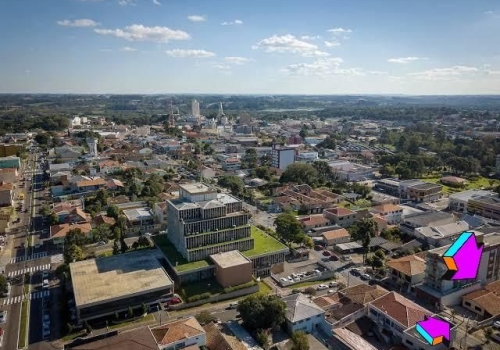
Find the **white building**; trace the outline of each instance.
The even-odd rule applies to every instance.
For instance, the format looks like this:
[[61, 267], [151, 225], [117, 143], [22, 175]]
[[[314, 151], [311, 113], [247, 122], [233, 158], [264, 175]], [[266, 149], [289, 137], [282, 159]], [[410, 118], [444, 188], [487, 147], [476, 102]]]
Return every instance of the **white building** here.
[[397, 224], [401, 223], [401, 222], [403, 218], [403, 208], [398, 205], [390, 204], [385, 204], [374, 207], [370, 212], [375, 213], [381, 216], [386, 220], [389, 225]]
[[73, 128], [77, 126], [81, 126], [82, 124], [81, 118], [77, 116], [75, 116], [70, 122], [71, 128]]
[[291, 294], [283, 298], [283, 301], [287, 304], [286, 315], [286, 321], [288, 330], [290, 334], [296, 331], [303, 331], [307, 333], [311, 333], [316, 329], [322, 329], [327, 335], [331, 335], [331, 325], [328, 324], [325, 319], [325, 311], [311, 300], [301, 293]]
[[449, 197], [449, 204], [448, 208], [454, 211], [468, 213], [468, 204], [469, 200], [478, 198], [483, 197], [495, 197], [498, 195], [492, 191], [482, 190], [470, 190], [464, 191], [458, 193], [450, 194]]
[[283, 170], [286, 170], [287, 167], [295, 162], [295, 150], [292, 148], [284, 148], [274, 145], [271, 151], [271, 156], [272, 158], [271, 163], [272, 167]]
[[201, 117], [200, 116], [200, 111], [199, 100], [198, 102], [195, 98], [192, 102], [192, 115], [197, 118]]
[[348, 161], [334, 161], [329, 163], [329, 165], [332, 169], [333, 173], [341, 180], [350, 182], [355, 181], [363, 181], [373, 176], [373, 169], [367, 166], [362, 165], [358, 164], [354, 164]]
[[319, 159], [318, 152], [301, 152], [296, 155], [296, 161], [299, 162], [313, 162], [318, 160]]

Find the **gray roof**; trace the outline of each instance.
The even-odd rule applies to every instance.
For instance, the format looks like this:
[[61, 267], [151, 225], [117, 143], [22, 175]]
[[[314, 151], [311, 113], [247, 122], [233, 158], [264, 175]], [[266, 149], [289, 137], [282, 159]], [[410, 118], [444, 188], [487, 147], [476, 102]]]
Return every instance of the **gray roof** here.
[[420, 213], [406, 217], [403, 221], [412, 223], [414, 226], [421, 227], [428, 226], [435, 222], [442, 221], [446, 221], [448, 218], [451, 222], [455, 221], [454, 217], [451, 213], [437, 212], [423, 212], [425, 213]]
[[387, 243], [387, 240], [382, 237], [373, 237], [370, 241], [369, 246], [370, 248], [375, 247], [381, 246], [383, 244]]
[[469, 229], [469, 224], [464, 221], [460, 221], [449, 224], [441, 225], [442, 226], [422, 227], [418, 228], [414, 231], [418, 231], [421, 234], [426, 237], [443, 238], [455, 235]]
[[286, 316], [287, 320], [293, 323], [308, 318], [313, 317], [317, 315], [324, 314], [324, 310], [313, 302], [313, 301], [301, 293], [293, 294], [284, 297], [283, 300], [287, 304]]
[[457, 199], [455, 200], [469, 201], [467, 200], [478, 198], [484, 196], [493, 196], [497, 195], [494, 192], [485, 190], [470, 190], [466, 191], [463, 191], [458, 193], [452, 194], [449, 195], [450, 200]]

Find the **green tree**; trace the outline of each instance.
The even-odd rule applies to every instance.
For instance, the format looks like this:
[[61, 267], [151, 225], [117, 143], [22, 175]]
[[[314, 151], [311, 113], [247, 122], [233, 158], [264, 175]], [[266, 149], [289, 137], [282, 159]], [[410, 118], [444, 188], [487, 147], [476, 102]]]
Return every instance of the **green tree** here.
[[218, 184], [222, 187], [229, 189], [233, 195], [237, 196], [241, 196], [243, 194], [244, 188], [244, 183], [242, 179], [240, 177], [232, 175], [227, 175], [222, 177], [218, 180]]
[[111, 217], [115, 219], [117, 219], [119, 217], [120, 213], [120, 209], [115, 205], [112, 205], [107, 208], [107, 216]]
[[268, 349], [269, 347], [269, 336], [267, 331], [262, 329], [259, 329], [255, 331], [254, 334], [255, 339], [259, 345], [261, 345], [264, 349]]
[[323, 180], [323, 182], [331, 181], [334, 180], [334, 175], [331, 168], [326, 161], [316, 161], [312, 163], [312, 166], [316, 169], [318, 178]]
[[69, 245], [65, 245], [63, 254], [65, 263], [68, 264], [72, 262], [79, 261], [84, 259], [84, 255], [83, 251], [81, 247], [75, 244], [71, 244]]
[[48, 219], [47, 221], [49, 226], [55, 225], [59, 223], [59, 218], [56, 213], [52, 212], [48, 217]]
[[45, 204], [44, 204], [40, 207], [39, 212], [39, 214], [43, 216], [49, 216], [51, 213], [51, 209], [49, 205]]
[[308, 341], [307, 334], [302, 331], [294, 331], [291, 337], [292, 343], [293, 344], [291, 350], [309, 350], [310, 348]]
[[273, 223], [276, 227], [276, 233], [282, 240], [286, 242], [289, 247], [290, 247], [292, 243], [302, 243], [304, 239], [303, 229], [300, 223], [293, 214], [284, 212], [278, 215]]
[[98, 242], [103, 241], [107, 242], [108, 240], [114, 238], [111, 236], [113, 236], [111, 228], [109, 225], [104, 223], [105, 224], [101, 224], [93, 229], [92, 230], [92, 238], [94, 242]]
[[116, 255], [120, 253], [120, 247], [118, 243], [118, 240], [115, 239], [113, 245], [113, 255]]
[[101, 207], [105, 207], [107, 204], [107, 199], [109, 198], [109, 194], [107, 190], [103, 189], [99, 189], [96, 194], [95, 200], [101, 204]]
[[368, 248], [371, 238], [375, 237], [377, 230], [377, 223], [373, 219], [369, 218], [365, 218], [355, 223], [355, 224], [348, 228], [350, 234], [353, 241], [360, 241], [363, 247], [364, 253], [364, 260], [368, 252]]
[[335, 150], [336, 146], [336, 140], [331, 136], [327, 136], [323, 141], [316, 145], [317, 148], [324, 148], [332, 150]]
[[256, 177], [269, 181], [271, 180], [272, 176], [270, 170], [268, 166], [261, 166], [256, 168], [255, 169], [255, 173]]
[[303, 140], [308, 136], [308, 132], [309, 128], [307, 125], [303, 125], [300, 132], [299, 131], [299, 135]]
[[6, 276], [4, 274], [0, 274], [0, 292], [2, 293], [6, 293], [8, 289], [8, 286]]
[[148, 311], [148, 306], [143, 302], [141, 305], [141, 310], [143, 315], [146, 315]]
[[69, 230], [65, 238], [65, 246], [68, 246], [74, 244], [80, 247], [82, 247], [86, 244], [88, 240], [84, 233], [78, 228], [74, 229]]
[[249, 168], [253, 168], [257, 167], [258, 163], [258, 158], [257, 151], [254, 149], [256, 148], [248, 148], [245, 150], [245, 154], [243, 160], [247, 163]]
[[198, 322], [202, 325], [212, 322], [216, 319], [214, 315], [213, 315], [208, 311], [204, 310], [200, 312], [195, 316], [195, 317]]
[[35, 136], [34, 140], [40, 145], [45, 146], [49, 144], [50, 140], [50, 136], [46, 133], [39, 133]]
[[279, 181], [282, 183], [288, 183], [307, 184], [314, 187], [317, 182], [318, 178], [318, 173], [316, 169], [312, 165], [303, 163], [293, 163], [288, 166], [281, 176]]
[[252, 295], [244, 299], [239, 302], [237, 310], [240, 314], [245, 326], [251, 330], [264, 329], [273, 328], [282, 324], [285, 320], [286, 304], [281, 298], [273, 295], [266, 295], [259, 294], [255, 295]]

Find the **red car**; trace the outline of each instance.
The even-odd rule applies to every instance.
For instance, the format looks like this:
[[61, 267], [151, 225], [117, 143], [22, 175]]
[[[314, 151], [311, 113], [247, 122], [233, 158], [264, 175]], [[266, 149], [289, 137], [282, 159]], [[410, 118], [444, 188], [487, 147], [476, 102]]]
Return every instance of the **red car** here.
[[323, 255], [326, 256], [330, 256], [332, 253], [330, 251], [326, 250], [324, 252], [323, 250]]
[[318, 251], [323, 250], [323, 246], [319, 245], [316, 245], [315, 247], [315, 251], [316, 250]]
[[337, 256], [334, 254], [333, 253], [330, 257], [330, 260], [333, 261], [337, 261], [339, 260], [338, 256]]
[[178, 304], [182, 302], [180, 298], [174, 297], [168, 301], [167, 304], [169, 305], [173, 305]]

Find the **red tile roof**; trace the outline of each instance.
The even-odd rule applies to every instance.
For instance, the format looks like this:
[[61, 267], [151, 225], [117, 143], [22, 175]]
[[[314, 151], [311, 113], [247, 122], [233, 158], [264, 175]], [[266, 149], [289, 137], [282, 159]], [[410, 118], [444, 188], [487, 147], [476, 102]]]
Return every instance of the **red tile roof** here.
[[405, 327], [410, 328], [414, 326], [418, 322], [422, 320], [427, 316], [431, 316], [432, 312], [416, 304], [410, 300], [405, 298], [399, 294], [391, 291], [390, 293], [372, 302], [371, 305], [379, 310], [380, 312], [389, 316]]
[[186, 319], [177, 320], [158, 327], [152, 328], [151, 332], [159, 345], [167, 345], [185, 339], [197, 336], [206, 333], [202, 327], [196, 320], [194, 317], [191, 317]]
[[328, 209], [326, 210], [330, 213], [337, 216], [345, 216], [350, 215], [355, 213], [355, 212], [346, 208], [340, 207], [335, 207], [337, 208]]

